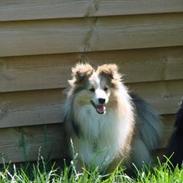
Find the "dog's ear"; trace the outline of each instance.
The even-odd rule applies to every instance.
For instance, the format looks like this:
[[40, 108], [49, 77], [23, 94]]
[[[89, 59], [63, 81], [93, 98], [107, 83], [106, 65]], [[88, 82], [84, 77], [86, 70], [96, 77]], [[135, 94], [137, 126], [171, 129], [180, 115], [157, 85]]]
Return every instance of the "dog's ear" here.
[[80, 64], [76, 64], [76, 66], [72, 68], [72, 80], [70, 80], [68, 81], [71, 86], [75, 85], [73, 84], [77, 84], [81, 83], [87, 79], [91, 76], [94, 70], [92, 66], [90, 64], [86, 63], [85, 64], [83, 63], [78, 63]]
[[122, 77], [120, 73], [118, 71], [118, 66], [115, 64], [105, 64], [100, 66], [99, 66], [97, 70], [97, 73], [98, 71], [99, 75], [102, 75], [109, 78], [111, 81], [112, 82], [121, 81], [121, 77]]

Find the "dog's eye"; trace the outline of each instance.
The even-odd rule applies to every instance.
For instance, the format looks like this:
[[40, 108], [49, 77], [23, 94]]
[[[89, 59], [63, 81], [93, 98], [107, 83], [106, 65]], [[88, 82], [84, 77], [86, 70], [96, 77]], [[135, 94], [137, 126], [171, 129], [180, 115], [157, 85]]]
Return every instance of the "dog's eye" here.
[[104, 87], [104, 91], [108, 92], [106, 91], [108, 91], [108, 87]]
[[95, 88], [93, 87], [89, 89], [89, 91], [94, 92], [95, 92]]

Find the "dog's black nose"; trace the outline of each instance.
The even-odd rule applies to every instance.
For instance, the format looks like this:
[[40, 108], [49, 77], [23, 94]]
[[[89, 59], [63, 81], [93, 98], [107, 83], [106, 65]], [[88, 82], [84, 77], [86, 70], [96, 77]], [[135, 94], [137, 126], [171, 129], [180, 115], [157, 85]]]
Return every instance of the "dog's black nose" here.
[[105, 99], [101, 98], [98, 99], [98, 100], [100, 104], [104, 104], [105, 103]]

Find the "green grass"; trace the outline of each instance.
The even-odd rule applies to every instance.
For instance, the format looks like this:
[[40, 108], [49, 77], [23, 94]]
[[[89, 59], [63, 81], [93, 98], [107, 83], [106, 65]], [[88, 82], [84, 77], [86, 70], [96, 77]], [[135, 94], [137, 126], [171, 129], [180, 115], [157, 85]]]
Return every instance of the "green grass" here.
[[84, 169], [82, 173], [77, 173], [74, 167], [72, 169], [65, 166], [64, 170], [59, 170], [54, 166], [50, 167], [46, 167], [45, 163], [37, 163], [31, 166], [31, 168], [27, 166], [17, 168], [15, 165], [4, 166], [0, 172], [0, 183], [57, 183], [116, 183], [120, 182], [125, 183], [183, 183], [183, 168], [179, 168], [177, 167], [173, 170], [168, 162], [162, 164], [160, 162], [158, 166], [151, 168], [147, 168], [147, 167], [142, 170], [138, 170], [134, 168], [136, 173], [135, 179], [126, 175], [122, 169], [117, 168], [112, 174], [103, 176], [99, 174], [97, 170], [90, 172]]

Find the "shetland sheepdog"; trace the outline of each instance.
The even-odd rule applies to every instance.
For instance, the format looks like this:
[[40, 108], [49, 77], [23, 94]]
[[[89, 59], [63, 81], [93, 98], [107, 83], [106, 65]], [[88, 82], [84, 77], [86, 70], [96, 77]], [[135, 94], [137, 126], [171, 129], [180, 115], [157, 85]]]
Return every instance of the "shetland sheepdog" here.
[[182, 144], [183, 140], [183, 100], [179, 110], [178, 111], [176, 115], [175, 128], [175, 129], [171, 137], [170, 141], [168, 145], [167, 152], [166, 156], [169, 158], [170, 156], [170, 160], [173, 166], [177, 166], [177, 164], [180, 168], [183, 164], [183, 148]]
[[68, 81], [70, 85], [65, 105], [65, 124], [68, 135], [71, 140], [71, 152], [77, 153], [77, 168], [80, 169], [83, 167], [90, 168], [97, 168], [103, 172], [110, 172], [121, 163], [128, 166], [133, 162], [138, 168], [144, 163], [150, 163], [152, 159], [151, 152], [158, 146], [161, 130], [161, 124], [158, 116], [149, 105], [140, 98], [133, 94], [129, 94], [127, 87], [123, 83], [121, 75], [118, 71], [117, 65], [113, 64], [107, 64], [99, 66], [95, 69], [88, 63], [80, 63], [72, 68], [72, 79]]

